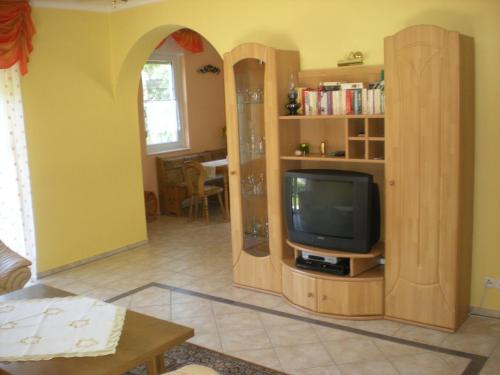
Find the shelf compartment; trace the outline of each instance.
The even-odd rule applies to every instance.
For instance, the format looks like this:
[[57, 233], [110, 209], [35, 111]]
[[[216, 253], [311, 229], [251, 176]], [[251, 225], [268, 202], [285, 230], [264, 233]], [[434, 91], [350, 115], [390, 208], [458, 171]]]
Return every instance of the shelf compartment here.
[[[348, 118], [346, 122], [347, 126], [347, 131], [346, 133], [349, 138], [349, 139], [353, 137], [356, 138], [362, 138], [366, 137], [366, 133], [365, 118]], [[362, 134], [362, 136], [359, 135]]]
[[368, 134], [367, 132], [368, 137], [382, 137], [382, 139], [385, 135], [385, 123], [384, 118], [368, 118], [367, 121], [367, 126]]
[[305, 270], [299, 269], [295, 267], [295, 260], [291, 258], [285, 258], [282, 262], [285, 267], [291, 268], [294, 272], [310, 277], [314, 277], [318, 279], [341, 281], [351, 283], [371, 281], [384, 281], [384, 266], [380, 265], [376, 267], [370, 269], [354, 277], [344, 276], [339, 276], [317, 271]]
[[385, 158], [385, 144], [383, 140], [369, 140], [368, 145], [368, 159], [371, 160], [384, 160]]
[[358, 276], [368, 270], [378, 266], [380, 262], [380, 258], [383, 254], [385, 248], [384, 243], [380, 242], [374, 245], [370, 252], [366, 253], [358, 253], [334, 250], [324, 249], [295, 243], [287, 240], [287, 244], [291, 246], [294, 250], [294, 255], [295, 259], [299, 256], [299, 252], [305, 252], [324, 257], [349, 258], [350, 271], [349, 276], [352, 277]]
[[366, 156], [366, 142], [362, 142], [349, 140], [347, 142], [348, 146], [346, 151], [346, 157], [349, 159], [356, 159], [363, 160], [367, 159]]

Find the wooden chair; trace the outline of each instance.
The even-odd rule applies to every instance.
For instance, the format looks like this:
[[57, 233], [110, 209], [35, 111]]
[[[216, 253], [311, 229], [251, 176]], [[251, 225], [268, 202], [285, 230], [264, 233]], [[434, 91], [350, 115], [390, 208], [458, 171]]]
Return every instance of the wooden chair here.
[[189, 218], [193, 219], [193, 205], [196, 219], [198, 215], [198, 204], [201, 200], [203, 204], [203, 210], [206, 222], [209, 223], [208, 196], [217, 195], [222, 214], [226, 217], [226, 213], [222, 198], [223, 188], [219, 186], [209, 185], [205, 185], [206, 179], [206, 172], [203, 166], [196, 161], [185, 162], [183, 166], [183, 173], [188, 193], [189, 203]]

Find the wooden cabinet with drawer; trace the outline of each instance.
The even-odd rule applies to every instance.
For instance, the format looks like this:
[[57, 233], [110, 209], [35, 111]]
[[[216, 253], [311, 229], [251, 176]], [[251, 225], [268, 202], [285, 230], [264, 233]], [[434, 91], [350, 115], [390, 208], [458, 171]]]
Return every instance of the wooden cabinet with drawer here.
[[317, 279], [318, 308], [317, 312], [337, 315], [356, 316], [379, 315], [383, 315], [383, 280], [375, 281], [371, 280], [367, 281], [357, 280], [352, 279], [347, 281], [337, 281], [321, 279]]
[[302, 275], [285, 266], [284, 265], [282, 274], [283, 280], [283, 286], [282, 291], [286, 298], [296, 305], [315, 311], [317, 310], [316, 278], [314, 278]]

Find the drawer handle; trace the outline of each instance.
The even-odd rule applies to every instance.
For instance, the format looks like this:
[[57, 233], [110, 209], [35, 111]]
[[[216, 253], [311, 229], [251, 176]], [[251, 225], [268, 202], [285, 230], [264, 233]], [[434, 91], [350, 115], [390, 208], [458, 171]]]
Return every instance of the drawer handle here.
[[231, 176], [232, 175], [236, 175], [236, 171], [230, 171]]
[[307, 297], [314, 297], [314, 294], [311, 292], [310, 291], [307, 295]]
[[327, 296], [325, 295], [323, 295], [322, 298], [323, 301], [327, 300]]
[[395, 181], [394, 180], [390, 180], [389, 183], [390, 186], [394, 186], [395, 185]]

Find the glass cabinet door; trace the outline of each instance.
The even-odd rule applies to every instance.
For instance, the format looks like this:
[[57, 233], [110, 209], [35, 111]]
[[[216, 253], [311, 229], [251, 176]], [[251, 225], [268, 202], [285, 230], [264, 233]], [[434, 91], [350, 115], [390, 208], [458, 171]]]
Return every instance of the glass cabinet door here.
[[269, 256], [269, 231], [266, 186], [266, 159], [264, 103], [264, 89], [265, 63], [257, 59], [247, 58], [234, 65], [234, 72], [236, 88], [239, 152], [241, 184], [241, 207], [243, 228], [243, 250], [254, 256]]

